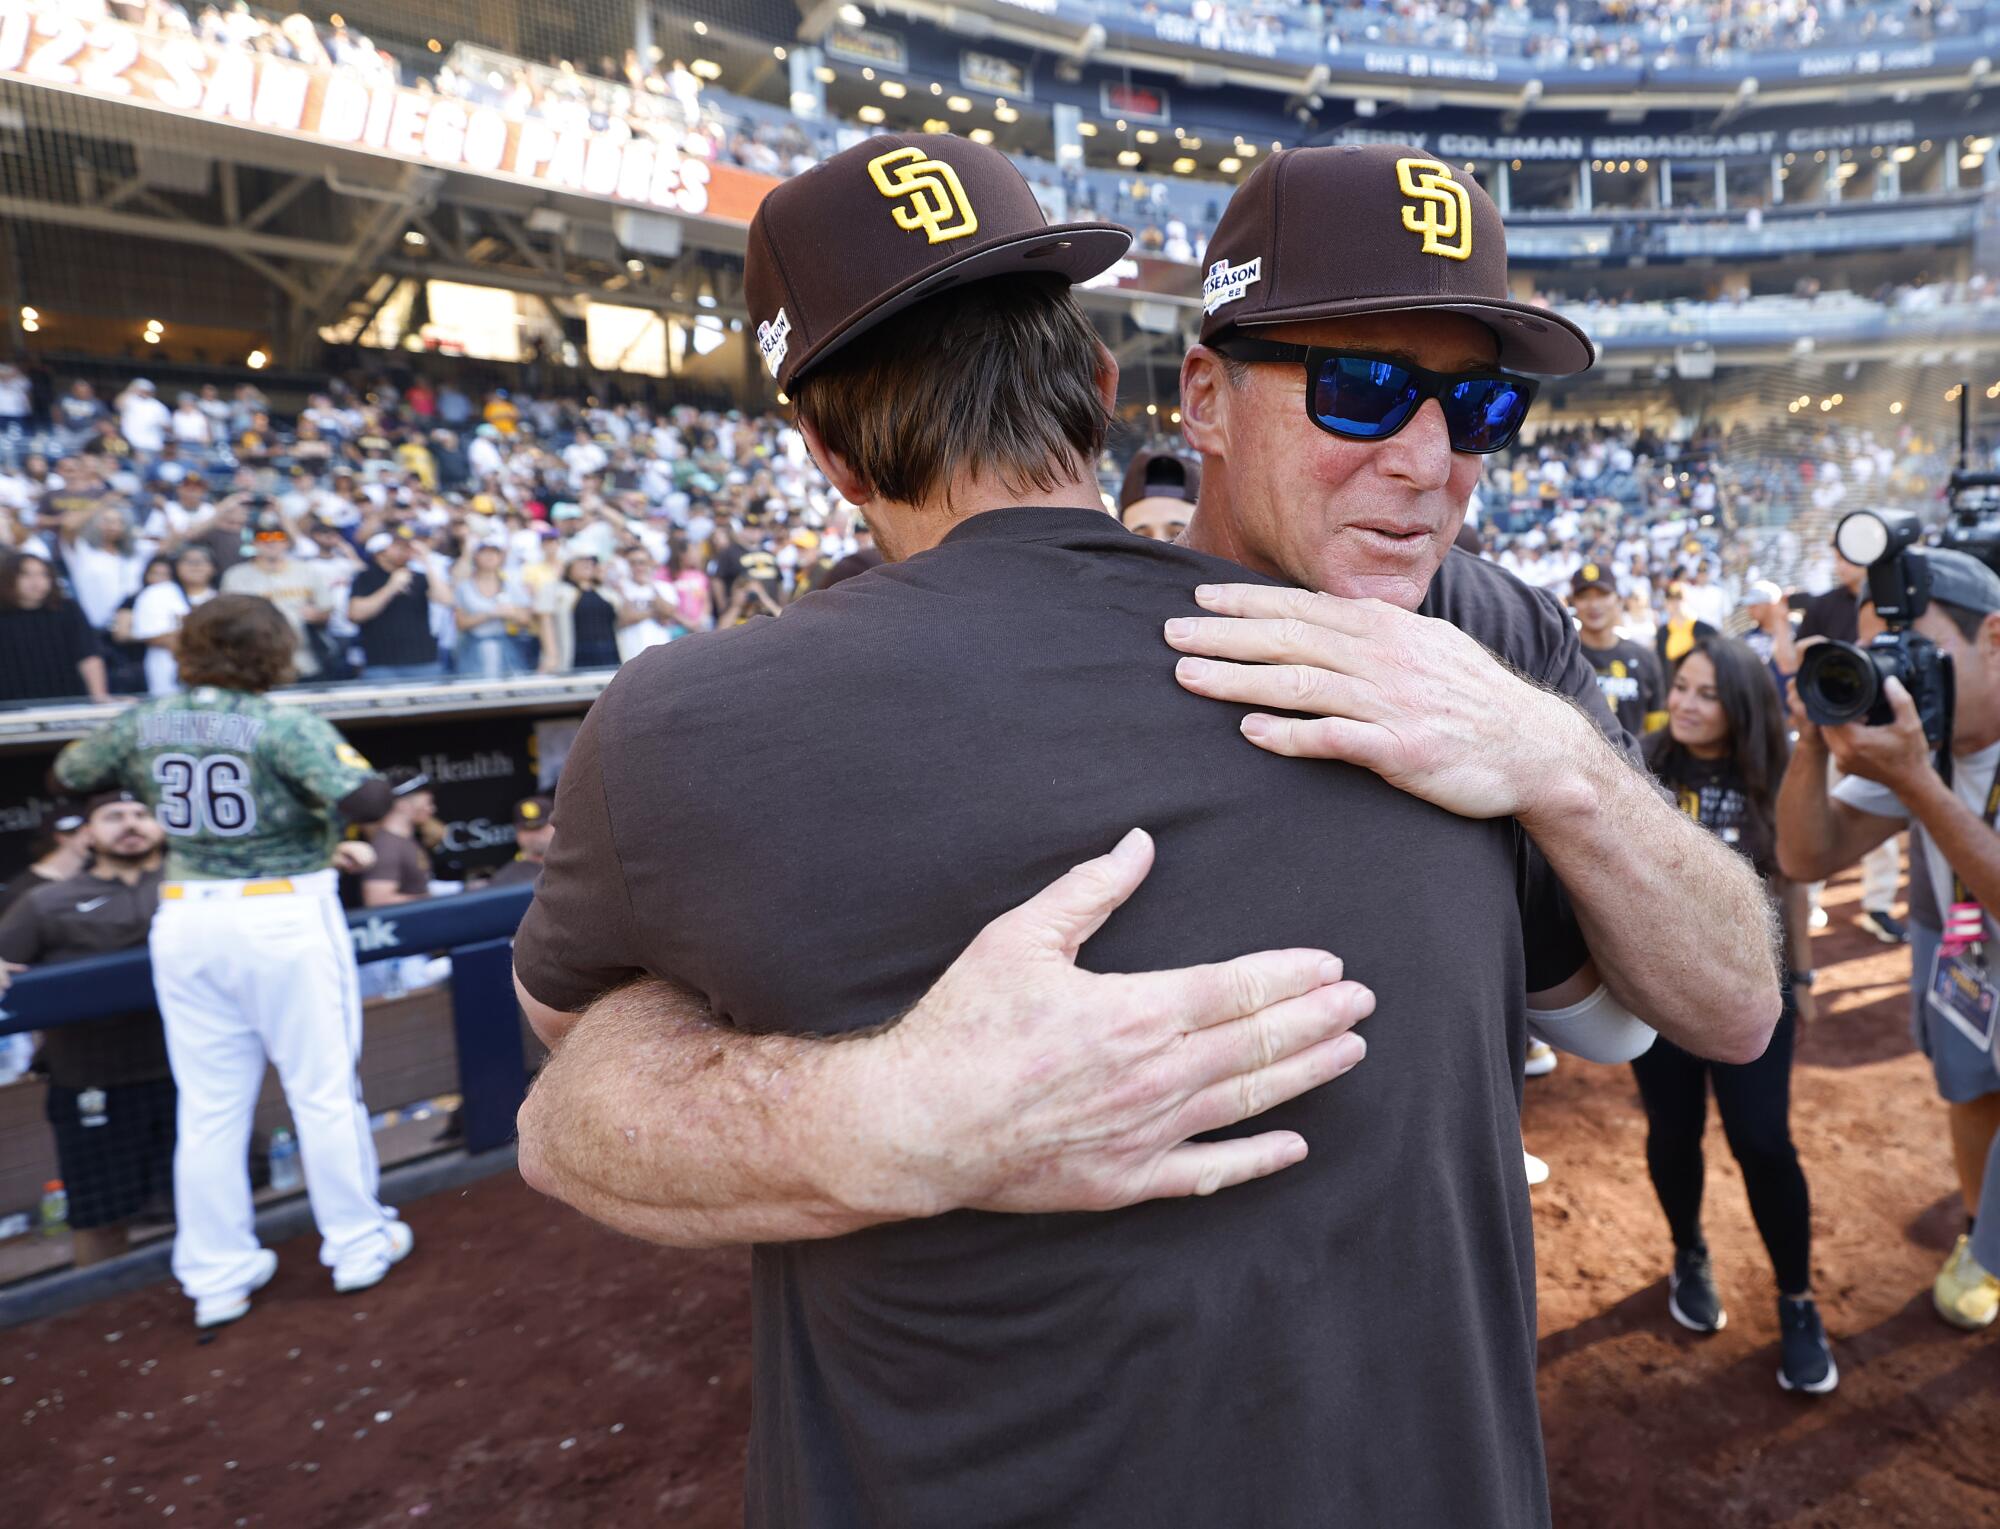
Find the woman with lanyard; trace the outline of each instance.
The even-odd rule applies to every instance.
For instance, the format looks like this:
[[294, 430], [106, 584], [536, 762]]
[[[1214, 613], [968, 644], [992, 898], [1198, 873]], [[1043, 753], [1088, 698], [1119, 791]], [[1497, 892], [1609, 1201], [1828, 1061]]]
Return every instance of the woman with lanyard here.
[[1702, 1147], [1708, 1090], [1712, 1087], [1732, 1153], [1743, 1172], [1752, 1212], [1776, 1272], [1781, 1343], [1780, 1387], [1821, 1395], [1835, 1389], [1839, 1376], [1811, 1292], [1809, 1193], [1789, 1130], [1789, 1080], [1797, 1026], [1811, 1017], [1809, 937], [1803, 889], [1778, 876], [1775, 857], [1775, 802], [1788, 757], [1782, 703], [1767, 667], [1745, 643], [1705, 635], [1679, 660], [1668, 695], [1668, 727], [1647, 737], [1642, 745], [1648, 766], [1688, 814], [1746, 857], [1765, 877], [1784, 915], [1787, 967], [1782, 1015], [1763, 1057], [1741, 1065], [1699, 1059], [1662, 1038], [1632, 1064], [1648, 1117], [1647, 1164], [1675, 1244], [1668, 1308], [1675, 1321], [1699, 1333], [1717, 1333], [1726, 1322], [1699, 1222], [1705, 1172]]

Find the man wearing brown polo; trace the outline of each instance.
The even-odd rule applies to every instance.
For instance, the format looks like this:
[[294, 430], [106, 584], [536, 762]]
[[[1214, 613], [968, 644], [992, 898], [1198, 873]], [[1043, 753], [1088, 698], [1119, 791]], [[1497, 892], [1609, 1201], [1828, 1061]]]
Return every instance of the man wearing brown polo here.
[[[1244, 471], [1226, 560], [1130, 536], [1099, 513], [1091, 474], [1116, 374], [1058, 280], [1086, 277], [1123, 247], [1088, 225], [1048, 230], [1012, 167], [958, 139], [879, 137], [774, 191], [752, 227], [748, 291], [764, 356], [837, 490], [864, 509], [893, 562], [757, 626], [648, 653], [607, 688], [566, 764], [556, 841], [515, 956], [525, 1004], [558, 1049], [522, 1116], [523, 1172], [603, 1220], [666, 1243], [757, 1243], [752, 1523], [1538, 1524], [1548, 1518], [1534, 1403], [1531, 1239], [1519, 1166], [1518, 1069], [1528, 1018], [1624, 1034], [1548, 861], [1602, 853], [1632, 773], [1570, 704], [1513, 676], [1457, 631], [1462, 677], [1425, 669], [1449, 724], [1373, 768], [1301, 763], [1242, 745], [1240, 707], [1203, 705], [1174, 681], [1161, 629], [1200, 616], [1193, 588], [1304, 574], [1261, 547]], [[1677, 1039], [1731, 1057], [1762, 1049], [1777, 989], [1711, 908], [1661, 930], [1682, 967], [1707, 962], [1661, 1009]], [[1597, 696], [1560, 616], [1455, 565], [1440, 598], [1531, 676], [1578, 674], [1572, 694]], [[763, 802], [811, 783], [820, 812], [813, 855], [792, 857], [760, 827]], [[1413, 606], [1434, 580], [1400, 534], [1368, 526], [1362, 567], [1385, 558]], [[1642, 791], [1646, 848], [1688, 858], [1671, 811]], [[1440, 556], [1457, 527], [1446, 476], [1423, 488]], [[672, 1007], [658, 982], [599, 996], [645, 973], [688, 986], [711, 1011]], [[1199, 974], [1162, 972], [1278, 942], [1297, 947]], [[1372, 1006], [1369, 1066], [1353, 1078], [1353, 1023]], [[1031, 897], [1067, 866], [1117, 840], [1118, 850]], [[1320, 969], [1330, 946], [1368, 991]], [[817, 258], [832, 227], [850, 239], [840, 262]], [[1427, 399], [1415, 442], [1445, 442]]]

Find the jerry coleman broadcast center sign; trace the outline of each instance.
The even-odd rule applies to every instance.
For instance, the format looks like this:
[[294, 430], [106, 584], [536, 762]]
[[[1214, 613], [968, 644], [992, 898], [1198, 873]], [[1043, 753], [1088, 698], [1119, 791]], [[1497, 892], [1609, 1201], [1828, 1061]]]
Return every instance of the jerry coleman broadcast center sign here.
[[747, 221], [774, 181], [640, 137], [581, 131], [410, 88], [349, 68], [321, 69], [240, 49], [215, 49], [192, 36], [144, 32], [116, 20], [78, 17], [53, 3], [0, 4], [0, 78], [446, 169], [473, 173], [675, 213]]

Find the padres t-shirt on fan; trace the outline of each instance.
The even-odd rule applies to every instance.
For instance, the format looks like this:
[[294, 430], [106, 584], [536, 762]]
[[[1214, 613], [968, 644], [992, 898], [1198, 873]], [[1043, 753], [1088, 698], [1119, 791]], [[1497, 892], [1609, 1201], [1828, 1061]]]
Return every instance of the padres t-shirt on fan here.
[[1610, 647], [1601, 649], [1582, 642], [1582, 651], [1595, 673], [1601, 694], [1621, 726], [1636, 739], [1665, 725], [1665, 690], [1659, 658], [1651, 651], [1632, 640], [1620, 638]]
[[324, 870], [342, 834], [334, 806], [369, 780], [372, 767], [329, 723], [302, 708], [276, 705], [262, 695], [206, 687], [133, 706], [100, 731], [64, 748], [53, 773], [64, 788], [79, 794], [122, 783], [145, 799], [168, 834], [167, 880], [254, 879]]
[[[1516, 822], [1457, 818], [1346, 764], [1277, 758], [1243, 742], [1236, 708], [1178, 687], [1160, 632], [1204, 580], [1269, 582], [1234, 564], [1136, 536], [1094, 510], [1021, 507], [969, 516], [938, 547], [803, 598], [783, 617], [650, 649], [623, 668], [588, 715], [563, 770], [555, 841], [514, 952], [521, 981], [537, 999], [568, 1012], [645, 970], [702, 990], [720, 1021], [747, 1031], [837, 1034], [877, 1025], [913, 1006], [984, 925], [1141, 823], [1159, 845], [1152, 874], [1080, 953], [1091, 971], [1154, 971], [1290, 945], [1334, 949], [1377, 996], [1366, 1067], [1225, 1134], [1297, 1128], [1312, 1146], [1297, 1168], [1217, 1195], [1080, 1215], [953, 1213], [753, 1251], [755, 1386], [746, 1520], [769, 1529], [871, 1529], [885, 1525], [1153, 1525], [1536, 1529], [1549, 1521], [1536, 1398], [1533, 1239], [1519, 1145], [1525, 996], [1573, 976], [1586, 954], [1559, 884]], [[1425, 604], [1612, 727], [1561, 607], [1494, 566], [1452, 551]], [[817, 802], [813, 855], [778, 852], [768, 806], [804, 791]]]

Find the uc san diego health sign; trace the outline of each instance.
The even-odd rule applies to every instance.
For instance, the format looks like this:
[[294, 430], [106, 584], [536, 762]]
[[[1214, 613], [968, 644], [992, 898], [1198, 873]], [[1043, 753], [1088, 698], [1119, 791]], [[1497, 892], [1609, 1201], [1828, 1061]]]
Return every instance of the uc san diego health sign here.
[[45, 1], [0, 0], [0, 76], [64, 91], [456, 170], [496, 176], [671, 212], [747, 220], [774, 181], [640, 138], [582, 131], [404, 86], [354, 70], [317, 68], [244, 50], [214, 49], [192, 36], [144, 32], [116, 20], [81, 18]]

